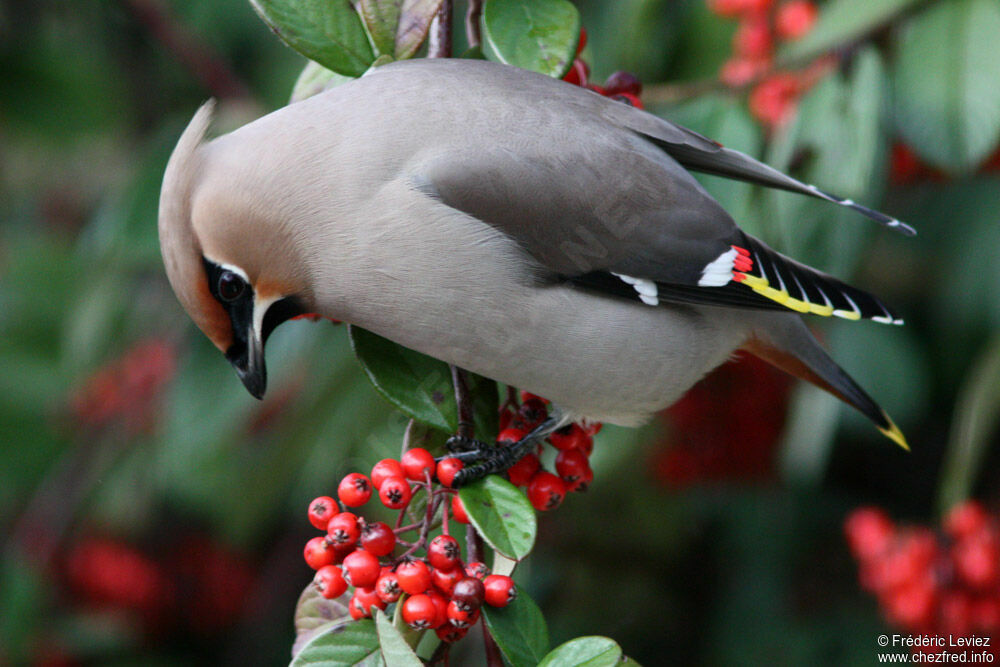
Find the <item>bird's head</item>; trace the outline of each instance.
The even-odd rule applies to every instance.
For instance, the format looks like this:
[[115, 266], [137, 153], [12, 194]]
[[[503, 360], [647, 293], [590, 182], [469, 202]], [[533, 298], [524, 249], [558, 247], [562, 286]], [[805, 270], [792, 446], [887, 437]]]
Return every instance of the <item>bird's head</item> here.
[[288, 269], [294, 265], [272, 223], [258, 218], [266, 215], [252, 204], [253, 198], [240, 184], [239, 157], [229, 170], [212, 164], [203, 138], [213, 115], [211, 101], [198, 110], [181, 137], [169, 161], [162, 186], [159, 213], [159, 234], [162, 254], [170, 284], [183, 307], [199, 327], [230, 361], [247, 390], [256, 398], [262, 398], [266, 389], [265, 342], [277, 325], [304, 312], [309, 299], [303, 281]]

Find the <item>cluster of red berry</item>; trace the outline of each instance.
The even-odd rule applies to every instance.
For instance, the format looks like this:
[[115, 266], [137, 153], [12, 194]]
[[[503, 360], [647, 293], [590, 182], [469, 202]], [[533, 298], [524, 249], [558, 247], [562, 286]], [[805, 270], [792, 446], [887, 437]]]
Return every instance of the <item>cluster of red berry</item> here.
[[[308, 540], [303, 557], [316, 572], [312, 583], [325, 598], [338, 598], [354, 587], [347, 608], [354, 619], [372, 616], [372, 607], [382, 609], [400, 601], [403, 620], [415, 629], [434, 629], [443, 642], [457, 642], [478, 619], [482, 603], [501, 608], [511, 601], [517, 592], [510, 576], [494, 574], [480, 561], [462, 562], [460, 542], [449, 534], [449, 519], [470, 523], [458, 493], [451, 487], [455, 476], [464, 466], [456, 457], [445, 457], [437, 462], [426, 448], [409, 448], [400, 459], [383, 459], [374, 465], [369, 476], [355, 471], [344, 476], [338, 485], [337, 500], [327, 495], [314, 499], [307, 512], [311, 524], [326, 534]], [[527, 454], [507, 472], [510, 482], [527, 489], [527, 497], [537, 510], [552, 510], [560, 504], [568, 491], [583, 491], [594, 477], [588, 461], [599, 424], [583, 426], [574, 423], [550, 435], [548, 441], [557, 450], [554, 475], [542, 466], [543, 444]], [[525, 392], [511, 394], [500, 410], [499, 447], [512, 446], [549, 417], [545, 399]], [[381, 521], [369, 521], [348, 510], [363, 506], [375, 495], [386, 508], [400, 511], [394, 528]], [[418, 493], [426, 493], [426, 509], [422, 520], [404, 525], [408, 508]], [[440, 511], [442, 534], [429, 538]], [[402, 539], [415, 532], [415, 541]]]
[[[602, 424], [598, 423], [578, 424], [574, 423], [560, 429], [549, 436], [546, 441], [557, 451], [554, 462], [555, 474], [547, 470], [542, 462], [544, 455], [544, 444], [539, 444], [535, 452], [528, 453], [506, 472], [513, 485], [526, 488], [528, 498], [535, 510], [544, 511], [553, 510], [560, 505], [568, 492], [581, 492], [586, 490], [594, 476], [588, 460], [593, 450], [593, 436], [600, 431]], [[507, 446], [518, 441], [547, 418], [547, 401], [528, 392], [521, 392], [521, 405], [510, 402], [501, 409], [500, 432], [497, 439], [498, 446]]]
[[90, 536], [82, 538], [60, 556], [58, 570], [63, 588], [71, 595], [73, 604], [89, 612], [104, 612], [128, 622], [135, 621], [146, 633], [159, 635], [188, 633], [206, 637], [221, 633], [238, 620], [254, 585], [254, 569], [247, 559], [205, 535], [199, 533], [185, 535], [155, 548], [146, 548], [114, 538]]
[[[446, 459], [437, 464], [426, 449], [416, 448], [407, 451], [400, 460], [384, 459], [373, 467], [370, 478], [357, 472], [345, 476], [338, 487], [339, 502], [327, 496], [317, 498], [309, 505], [308, 516], [312, 525], [327, 534], [309, 540], [304, 551], [305, 560], [316, 572], [313, 583], [322, 596], [332, 599], [344, 595], [351, 586], [354, 590], [347, 607], [353, 619], [372, 616], [372, 608], [384, 609], [390, 604], [402, 601], [401, 613], [404, 621], [414, 629], [434, 629], [439, 638], [446, 642], [458, 641], [478, 621], [483, 603], [498, 607], [506, 606], [515, 596], [516, 590], [510, 576], [492, 574], [482, 562], [462, 562], [460, 543], [448, 533], [448, 510], [442, 512], [442, 533], [429, 540], [430, 522], [446, 495], [452, 495], [452, 515], [457, 521], [468, 522], [457, 495], [444, 488], [437, 488], [432, 479], [435, 470], [446, 478], [453, 473]], [[384, 522], [370, 522], [340, 507], [358, 507], [366, 503], [375, 491], [386, 508], [403, 510], [394, 529]], [[417, 491], [429, 493], [425, 521], [401, 526], [406, 508]], [[412, 543], [402, 540], [401, 535], [419, 531], [418, 539]], [[403, 554], [393, 557], [398, 545], [405, 548]], [[418, 557], [418, 552], [425, 549], [426, 557]]]
[[775, 7], [774, 0], [708, 0], [710, 9], [719, 16], [738, 19], [739, 25], [733, 37], [733, 55], [721, 68], [720, 77], [727, 85], [738, 88], [756, 82], [749, 95], [749, 107], [754, 116], [768, 128], [774, 128], [790, 118], [800, 95], [811, 86], [817, 77], [812, 67], [797, 73], [772, 71], [776, 41], [800, 39], [812, 29], [818, 14], [817, 6], [809, 0], [787, 0]]
[[642, 91], [642, 84], [635, 75], [621, 71], [611, 74], [602, 86], [589, 82], [590, 70], [589, 65], [579, 56], [587, 44], [587, 32], [581, 27], [580, 37], [575, 58], [569, 71], [562, 79], [568, 82], [589, 89], [602, 95], [628, 104], [641, 109], [643, 105], [639, 97]]
[[[659, 415], [667, 430], [662, 446], [657, 449], [651, 468], [656, 479], [674, 488], [681, 488], [708, 481], [731, 480], [766, 480], [773, 476], [777, 442], [783, 431], [792, 383], [791, 377], [756, 357], [743, 353], [740, 357], [717, 368], [689, 390], [682, 399]], [[727, 410], [719, 411], [718, 405], [725, 405]]]
[[151, 428], [156, 412], [155, 400], [166, 383], [173, 375], [176, 363], [176, 354], [173, 346], [164, 340], [148, 339], [137, 343], [120, 358], [103, 366], [87, 379], [70, 397], [70, 408], [75, 418], [85, 426], [96, 428], [104, 427], [118, 420], [122, 421], [129, 431], [142, 432]]
[[940, 534], [922, 526], [896, 526], [881, 509], [868, 507], [855, 510], [845, 521], [845, 532], [851, 550], [859, 564], [859, 576], [862, 587], [876, 595], [888, 622], [910, 633], [963, 636], [1000, 636], [1000, 524], [977, 502], [967, 502], [955, 507], [945, 519]]

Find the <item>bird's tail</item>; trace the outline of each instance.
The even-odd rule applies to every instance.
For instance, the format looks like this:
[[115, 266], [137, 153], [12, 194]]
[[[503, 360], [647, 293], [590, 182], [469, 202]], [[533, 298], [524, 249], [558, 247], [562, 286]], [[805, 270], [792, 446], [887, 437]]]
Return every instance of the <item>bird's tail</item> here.
[[801, 319], [794, 317], [783, 317], [784, 325], [762, 328], [744, 344], [743, 348], [789, 374], [807, 380], [852, 406], [871, 420], [883, 434], [908, 451], [909, 447], [904, 436], [885, 411], [826, 353]]

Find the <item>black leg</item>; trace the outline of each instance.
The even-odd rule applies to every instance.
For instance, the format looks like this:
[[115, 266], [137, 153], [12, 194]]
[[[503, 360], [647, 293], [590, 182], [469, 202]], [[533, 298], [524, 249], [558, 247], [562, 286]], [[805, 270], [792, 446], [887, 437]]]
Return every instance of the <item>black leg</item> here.
[[563, 425], [563, 420], [557, 417], [550, 417], [517, 442], [507, 446], [489, 446], [479, 441], [479, 449], [463, 451], [454, 456], [468, 465], [457, 473], [452, 484], [455, 489], [491, 474], [504, 472], [518, 462], [539, 441]]

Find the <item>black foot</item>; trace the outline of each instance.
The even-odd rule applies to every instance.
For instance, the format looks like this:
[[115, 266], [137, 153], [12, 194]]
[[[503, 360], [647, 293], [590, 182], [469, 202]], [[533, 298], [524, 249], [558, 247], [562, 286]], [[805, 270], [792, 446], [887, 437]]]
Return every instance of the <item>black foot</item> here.
[[[515, 443], [503, 446], [488, 445], [484, 443], [466, 438], [461, 438], [462, 443], [475, 442], [478, 448], [474, 450], [466, 450], [454, 455], [465, 463], [465, 467], [456, 474], [452, 484], [452, 488], [458, 488], [483, 478], [490, 474], [503, 473], [515, 464], [532, 449], [536, 442], [547, 436], [561, 425], [558, 419], [550, 418]], [[451, 442], [460, 437], [456, 436], [448, 440], [450, 449]]]
[[[461, 435], [454, 435], [446, 441], [445, 446], [448, 451], [453, 455], [481, 451], [490, 447], [485, 442]], [[466, 459], [459, 455], [453, 457], [458, 458], [464, 461]]]

